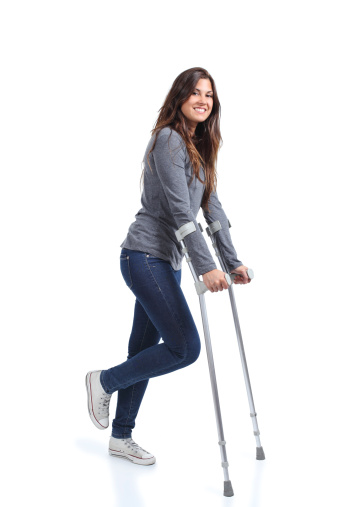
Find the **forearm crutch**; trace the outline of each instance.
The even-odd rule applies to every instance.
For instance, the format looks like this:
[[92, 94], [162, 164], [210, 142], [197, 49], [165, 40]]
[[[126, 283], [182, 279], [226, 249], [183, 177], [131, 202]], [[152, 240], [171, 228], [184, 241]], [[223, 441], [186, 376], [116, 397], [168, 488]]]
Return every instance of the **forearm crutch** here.
[[[184, 254], [189, 266], [194, 279], [197, 293], [199, 297], [205, 340], [208, 363], [215, 411], [218, 435], [221, 455], [222, 465], [224, 473], [224, 496], [229, 497], [234, 495], [232, 485], [229, 479], [228, 468], [229, 465], [227, 459], [225, 444], [220, 407], [215, 372], [210, 335], [204, 296], [204, 292], [208, 290], [203, 281], [200, 281], [195, 271], [188, 253], [188, 250], [183, 239], [189, 234], [197, 230], [193, 221], [192, 221], [180, 227], [175, 233], [178, 241], [182, 244], [182, 251]], [[229, 285], [231, 284], [231, 280], [228, 274], [225, 274]]]
[[[233, 288], [231, 284], [228, 289], [237, 337], [239, 349], [242, 365], [245, 382], [252, 421], [254, 431], [253, 432], [256, 439], [256, 460], [264, 460], [265, 456], [264, 451], [261, 445], [257, 420], [254, 404], [250, 381], [241, 332]], [[228, 273], [228, 270], [216, 243], [215, 233], [221, 229], [222, 227], [218, 220], [209, 225], [206, 229], [209, 237], [210, 237], [221, 267], [224, 272], [229, 275], [232, 281], [237, 275], [233, 273], [232, 274]], [[252, 279], [254, 275], [252, 270], [248, 268], [247, 273], [249, 278]]]

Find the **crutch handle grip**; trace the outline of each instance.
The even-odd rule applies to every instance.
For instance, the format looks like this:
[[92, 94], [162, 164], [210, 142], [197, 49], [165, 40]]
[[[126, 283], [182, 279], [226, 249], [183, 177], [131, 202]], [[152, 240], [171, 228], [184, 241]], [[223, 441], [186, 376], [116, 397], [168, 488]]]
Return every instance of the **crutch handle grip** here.
[[229, 286], [230, 285], [231, 285], [233, 280], [232, 280], [230, 275], [228, 273], [224, 273], [225, 275], [226, 280]]
[[[209, 290], [203, 281], [197, 281], [199, 282], [195, 282], [195, 284], [196, 290], [198, 295], [208, 291]], [[227, 273], [224, 273], [226, 280], [229, 286], [232, 284], [231, 276]]]
[[[248, 268], [248, 270], [246, 272], [250, 280], [251, 278], [251, 281], [254, 277], [254, 273], [252, 269], [250, 268]], [[232, 283], [233, 281], [234, 280], [236, 276], [242, 276], [237, 273], [231, 273], [230, 275]]]

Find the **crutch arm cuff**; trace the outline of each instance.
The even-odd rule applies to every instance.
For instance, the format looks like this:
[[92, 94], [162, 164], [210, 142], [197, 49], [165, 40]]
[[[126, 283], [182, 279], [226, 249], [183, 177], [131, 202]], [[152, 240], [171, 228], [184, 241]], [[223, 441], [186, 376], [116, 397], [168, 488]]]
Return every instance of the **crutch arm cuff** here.
[[213, 234], [218, 231], [222, 228], [221, 224], [219, 220], [217, 220], [209, 224], [209, 225], [206, 229], [207, 233], [209, 237]]
[[184, 239], [187, 235], [195, 231], [196, 231], [196, 227], [193, 221], [191, 221], [181, 226], [175, 233], [177, 240], [180, 241]]

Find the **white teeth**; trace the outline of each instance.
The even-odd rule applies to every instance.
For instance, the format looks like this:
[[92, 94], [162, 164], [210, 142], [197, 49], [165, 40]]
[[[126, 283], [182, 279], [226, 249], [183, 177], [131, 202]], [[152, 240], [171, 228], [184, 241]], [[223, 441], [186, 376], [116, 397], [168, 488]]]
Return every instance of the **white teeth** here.
[[201, 112], [205, 112], [205, 109], [199, 108], [194, 108], [196, 111]]

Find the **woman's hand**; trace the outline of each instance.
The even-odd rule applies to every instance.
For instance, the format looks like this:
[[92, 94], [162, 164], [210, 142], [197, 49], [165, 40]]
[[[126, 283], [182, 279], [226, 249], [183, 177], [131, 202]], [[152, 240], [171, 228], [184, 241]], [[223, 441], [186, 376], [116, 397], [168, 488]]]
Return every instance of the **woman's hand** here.
[[223, 289], [228, 289], [228, 284], [225, 278], [225, 274], [222, 270], [214, 269], [202, 275], [203, 281], [206, 286], [210, 292], [214, 292], [223, 291]]
[[250, 283], [251, 281], [246, 272], [248, 269], [248, 267], [242, 265], [231, 271], [231, 273], [235, 273], [239, 275], [235, 277], [233, 281], [236, 284], [243, 284]]

